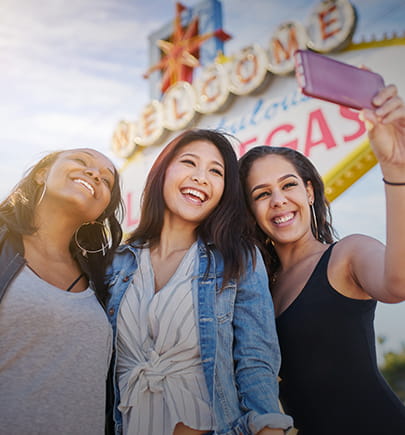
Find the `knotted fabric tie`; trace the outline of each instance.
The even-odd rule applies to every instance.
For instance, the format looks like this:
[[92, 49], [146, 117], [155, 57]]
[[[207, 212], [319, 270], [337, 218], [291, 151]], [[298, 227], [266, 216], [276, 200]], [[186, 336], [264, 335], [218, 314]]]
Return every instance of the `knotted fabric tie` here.
[[148, 360], [146, 361], [137, 363], [133, 368], [127, 378], [127, 384], [125, 388], [121, 388], [121, 399], [119, 409], [122, 413], [128, 412], [129, 408], [136, 405], [144, 396], [144, 394], [153, 393], [164, 393], [165, 385], [168, 377], [180, 373], [184, 375], [190, 372], [190, 368], [194, 365], [190, 360], [189, 368], [182, 365], [173, 364], [173, 361], [165, 355], [159, 356], [157, 352], [151, 348], [148, 352]]
[[161, 392], [163, 391], [163, 387], [162, 383], [165, 377], [165, 373], [162, 371], [163, 367], [161, 367], [159, 356], [152, 348], [149, 353], [149, 360], [142, 363], [134, 367], [129, 377], [128, 384], [128, 390], [134, 388], [138, 382], [140, 384], [138, 388], [142, 393], [148, 390], [154, 393]]

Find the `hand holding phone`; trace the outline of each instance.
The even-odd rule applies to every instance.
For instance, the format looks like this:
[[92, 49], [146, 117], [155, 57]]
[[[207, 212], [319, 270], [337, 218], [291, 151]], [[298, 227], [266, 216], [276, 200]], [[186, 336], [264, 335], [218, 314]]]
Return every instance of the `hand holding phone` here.
[[382, 76], [376, 73], [347, 64], [308, 50], [297, 50], [294, 55], [295, 65], [295, 72], [298, 84], [303, 94], [334, 103], [360, 110], [364, 108], [375, 109], [372, 103], [373, 98], [385, 85]]

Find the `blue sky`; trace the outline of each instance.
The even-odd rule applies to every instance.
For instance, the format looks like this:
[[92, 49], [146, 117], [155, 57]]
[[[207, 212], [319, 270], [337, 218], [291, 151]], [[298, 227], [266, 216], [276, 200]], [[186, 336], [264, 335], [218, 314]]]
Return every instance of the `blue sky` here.
[[[119, 167], [122, 163], [110, 151], [111, 136], [119, 120], [136, 118], [145, 104], [149, 102], [148, 86], [142, 75], [148, 67], [148, 35], [174, 18], [175, 2], [167, 0], [40, 0], [0, 0], [0, 141], [1, 159], [0, 198], [4, 197], [26, 169], [46, 152], [57, 149], [87, 146], [96, 148], [111, 157]], [[253, 42], [266, 45], [273, 30], [284, 21], [296, 20], [304, 23], [317, 0], [222, 0], [224, 28], [233, 37], [225, 46], [225, 53], [232, 53]], [[363, 232], [384, 241], [385, 208], [379, 168], [374, 168], [333, 203], [334, 222], [341, 236], [354, 232]], [[385, 34], [403, 34], [405, 30], [405, 2], [401, 0], [352, 0], [359, 14], [354, 40], [380, 38]], [[397, 347], [405, 339], [405, 303], [394, 306], [380, 305], [376, 318], [377, 333], [388, 335], [387, 347]], [[185, 6], [193, 6], [198, 1], [184, 0]]]

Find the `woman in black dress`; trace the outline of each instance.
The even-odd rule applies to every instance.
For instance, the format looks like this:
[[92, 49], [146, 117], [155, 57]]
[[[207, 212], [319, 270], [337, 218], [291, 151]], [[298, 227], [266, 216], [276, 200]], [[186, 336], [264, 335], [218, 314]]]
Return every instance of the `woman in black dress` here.
[[334, 243], [328, 204], [324, 195], [324, 187], [320, 176], [308, 159], [292, 149], [260, 146], [250, 150], [240, 159], [240, 171], [247, 201], [257, 223], [256, 229], [266, 257], [277, 319], [277, 324], [282, 356], [280, 396], [285, 412], [292, 416], [300, 435], [380, 435], [405, 433], [405, 408], [384, 380], [377, 367], [373, 321], [377, 301], [394, 304], [405, 300], [405, 106], [394, 85], [389, 85], [379, 92], [374, 99], [375, 110], [363, 110], [361, 114], [366, 122], [371, 145], [379, 161], [385, 185], [387, 216], [386, 246], [371, 237], [355, 234]]

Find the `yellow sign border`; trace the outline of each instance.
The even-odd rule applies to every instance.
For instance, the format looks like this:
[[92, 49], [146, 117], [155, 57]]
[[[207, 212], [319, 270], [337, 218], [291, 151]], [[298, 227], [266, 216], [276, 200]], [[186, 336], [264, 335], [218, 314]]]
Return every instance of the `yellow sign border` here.
[[333, 168], [322, 177], [325, 185], [325, 194], [329, 202], [331, 202], [335, 199], [353, 184], [374, 166], [377, 164], [377, 160], [370, 146], [369, 140], [367, 139], [351, 152]]
[[[334, 200], [377, 164], [377, 160], [370, 146], [369, 140], [367, 138], [334, 167], [322, 176], [325, 186], [325, 195], [330, 203]], [[342, 51], [361, 50], [398, 45], [405, 45], [405, 37], [398, 37], [394, 36], [392, 39], [376, 40], [366, 42], [352, 43]], [[139, 153], [135, 152], [129, 159], [126, 159], [120, 170], [121, 173], [138, 158], [142, 151], [140, 148]]]

